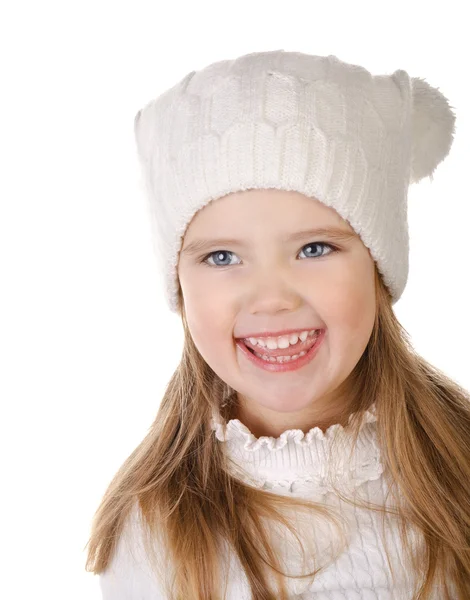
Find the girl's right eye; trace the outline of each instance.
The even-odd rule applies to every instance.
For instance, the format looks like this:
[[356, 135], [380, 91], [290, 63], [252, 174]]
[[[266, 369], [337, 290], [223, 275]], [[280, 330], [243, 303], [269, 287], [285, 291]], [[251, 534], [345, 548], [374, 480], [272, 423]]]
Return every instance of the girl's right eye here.
[[207, 263], [208, 259], [213, 257], [214, 256], [218, 258], [220, 258], [220, 256], [234, 254], [232, 252], [224, 250], [219, 250], [212, 252], [207, 255], [204, 256], [200, 262], [212, 267], [223, 266], [232, 266], [228, 264], [221, 265]]
[[[217, 250], [202, 257], [202, 258], [199, 262], [211, 267], [232, 266], [234, 265], [226, 264], [221, 265], [219, 264], [211, 264], [207, 261], [214, 256], [219, 260], [221, 256], [234, 254], [233, 252], [224, 250]], [[321, 258], [329, 254], [339, 251], [339, 249], [331, 244], [324, 242], [312, 242], [307, 244], [301, 248], [301, 252], [305, 248], [314, 247], [318, 247], [327, 248], [331, 251], [326, 254], [322, 254], [319, 256], [309, 256], [306, 258]]]

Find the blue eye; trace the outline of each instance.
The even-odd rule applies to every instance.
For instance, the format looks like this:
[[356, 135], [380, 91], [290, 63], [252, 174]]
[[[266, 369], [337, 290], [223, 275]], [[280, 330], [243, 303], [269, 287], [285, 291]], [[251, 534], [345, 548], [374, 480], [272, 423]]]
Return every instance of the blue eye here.
[[[223, 261], [224, 255], [233, 255], [234, 253], [230, 251], [224, 250], [217, 250], [206, 255], [201, 258], [200, 262], [212, 267], [229, 266], [235, 266], [228, 264], [211, 264], [207, 262], [210, 258], [215, 257], [219, 260]], [[302, 247], [301, 251], [303, 252], [303, 249], [314, 248], [316, 247], [327, 248], [331, 251], [327, 252], [329, 253], [312, 256], [307, 256], [307, 258], [320, 258], [329, 254], [339, 251], [338, 248], [328, 243], [322, 242], [312, 242]]]

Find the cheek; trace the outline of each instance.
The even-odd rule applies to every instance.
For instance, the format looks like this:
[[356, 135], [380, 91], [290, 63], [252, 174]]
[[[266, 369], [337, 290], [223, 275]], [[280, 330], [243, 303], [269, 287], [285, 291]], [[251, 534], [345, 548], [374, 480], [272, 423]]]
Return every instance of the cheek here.
[[341, 345], [353, 348], [360, 347], [365, 347], [370, 336], [374, 323], [376, 306], [373, 274], [363, 272], [354, 274], [352, 270], [338, 279], [335, 285], [329, 285], [322, 298], [320, 314], [330, 332], [332, 340], [341, 341]]
[[210, 267], [192, 266], [191, 268], [182, 270], [180, 274], [180, 284], [182, 289], [185, 305], [194, 312], [200, 314], [201, 319], [205, 319], [209, 315], [214, 314], [221, 314], [224, 308], [230, 307], [230, 285], [223, 285], [223, 279], [216, 273], [210, 272]]
[[[203, 358], [211, 365], [217, 364], [218, 357], [222, 357], [231, 348], [233, 324], [229, 319], [227, 303], [214, 302], [214, 296], [209, 300], [207, 295], [192, 295], [185, 300], [186, 316], [190, 332], [195, 344]], [[226, 362], [226, 356], [221, 359]]]

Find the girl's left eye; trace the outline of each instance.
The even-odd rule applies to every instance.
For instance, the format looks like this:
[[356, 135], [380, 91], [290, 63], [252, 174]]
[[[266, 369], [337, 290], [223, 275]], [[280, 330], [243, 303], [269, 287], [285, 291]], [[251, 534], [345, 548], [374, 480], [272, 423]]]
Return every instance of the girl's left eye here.
[[[221, 256], [234, 254], [233, 252], [224, 250], [217, 250], [206, 255], [201, 258], [200, 262], [212, 267], [227, 266], [234, 266], [229, 264], [211, 264], [207, 261], [214, 256], [219, 260]], [[308, 258], [320, 258], [327, 255], [338, 251], [339, 249], [331, 244], [324, 242], [314, 242], [306, 245], [302, 247], [301, 252], [305, 248], [320, 247], [327, 248], [331, 251], [326, 254], [323, 254], [315, 256], [308, 256]]]

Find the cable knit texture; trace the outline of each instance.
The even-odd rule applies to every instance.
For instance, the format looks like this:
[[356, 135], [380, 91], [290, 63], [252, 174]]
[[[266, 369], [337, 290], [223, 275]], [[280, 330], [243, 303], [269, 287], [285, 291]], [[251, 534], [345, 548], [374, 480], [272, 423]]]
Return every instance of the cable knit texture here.
[[[376, 434], [376, 412], [374, 403], [363, 417], [359, 438], [349, 463], [350, 432], [339, 424], [332, 425], [324, 433], [318, 426], [305, 433], [300, 430], [287, 430], [278, 437], [255, 437], [248, 428], [236, 419], [229, 420], [224, 436], [220, 414], [214, 414], [211, 423], [214, 434], [223, 447], [232, 465], [233, 475], [248, 484], [274, 493], [301, 497], [328, 505], [341, 517], [348, 546], [333, 563], [329, 559], [338, 547], [336, 528], [323, 518], [293, 514], [292, 522], [303, 539], [308, 539], [315, 556], [320, 560], [315, 566], [327, 565], [325, 570], [316, 576], [315, 580], [286, 579], [290, 598], [309, 600], [412, 600], [416, 579], [406, 566], [394, 517], [386, 517], [385, 535], [392, 565], [392, 572], [387, 563], [379, 513], [352, 506], [342, 500], [332, 489], [326, 477], [330, 462], [333, 436], [339, 434], [340, 444], [335, 447], [334, 483], [347, 495], [354, 490], [363, 499], [380, 505], [384, 503], [387, 490]], [[140, 516], [137, 507], [119, 543], [117, 551], [108, 569], [101, 575], [100, 580], [104, 600], [162, 600], [166, 598], [161, 589], [151, 578], [142, 545]], [[273, 546], [283, 568], [293, 575], [313, 570], [313, 564], [308, 563], [306, 570], [302, 565], [298, 544], [286, 529], [273, 526]], [[236, 555], [224, 544], [224, 576], [228, 584], [226, 600], [251, 600], [251, 594], [246, 576]], [[410, 530], [412, 544], [422, 544], [422, 538]], [[441, 596], [437, 594], [433, 600], [439, 600]]]

